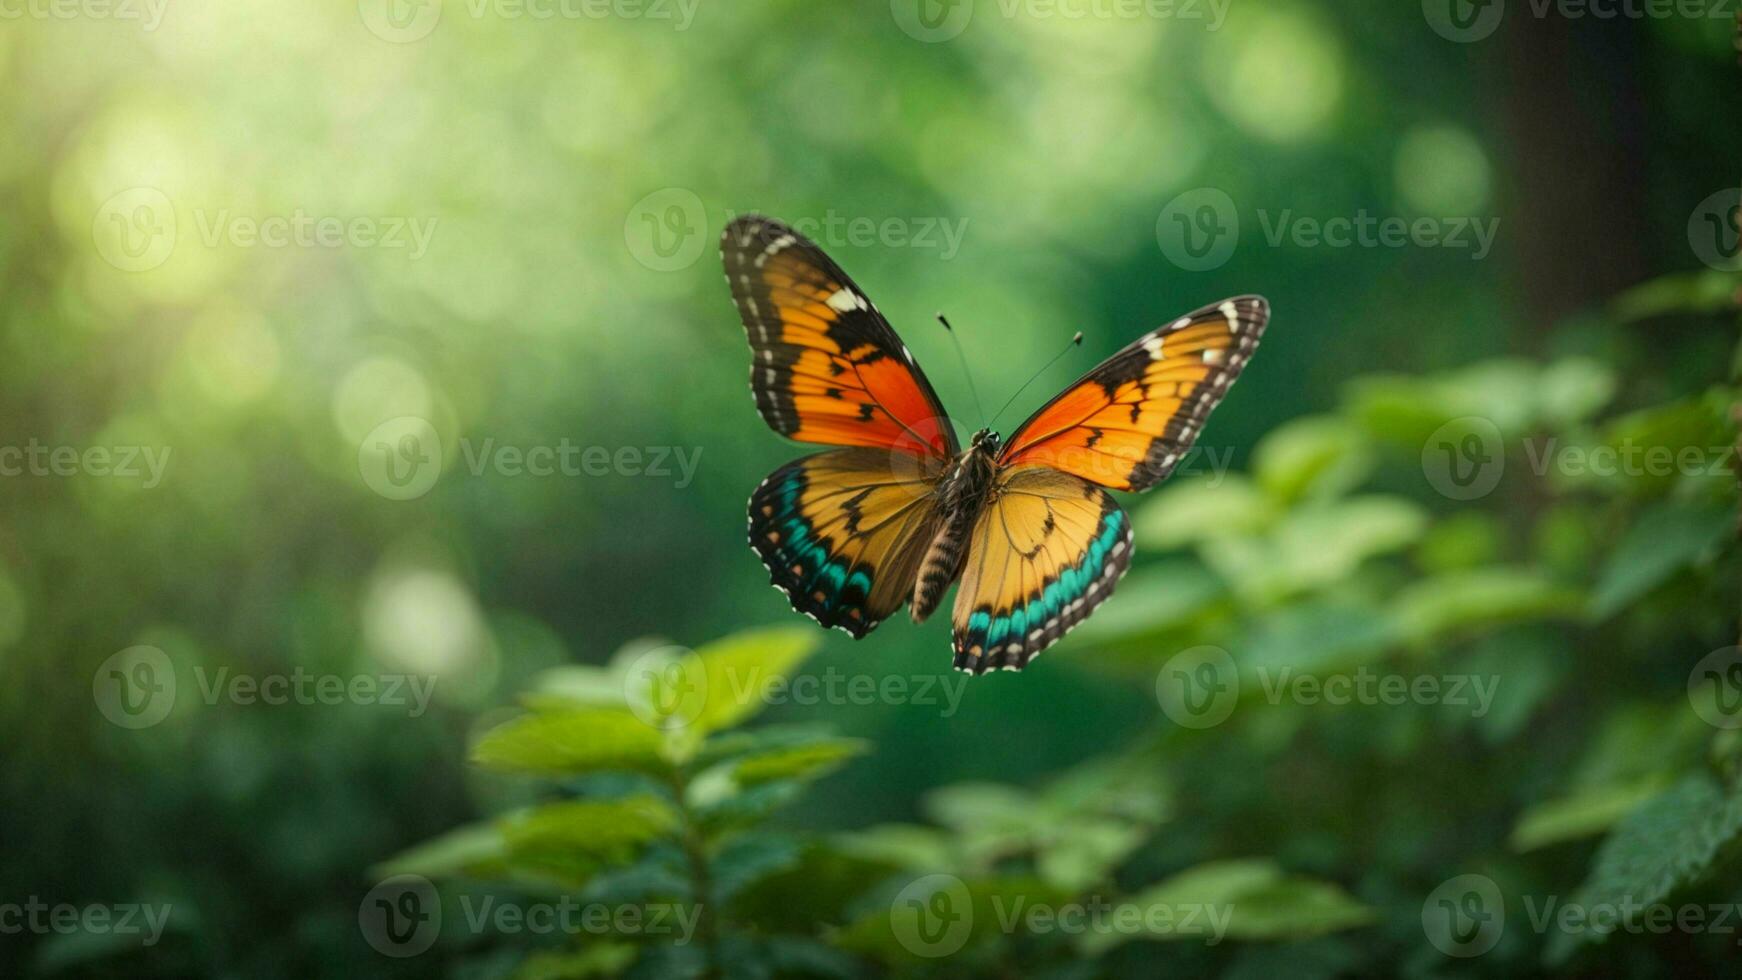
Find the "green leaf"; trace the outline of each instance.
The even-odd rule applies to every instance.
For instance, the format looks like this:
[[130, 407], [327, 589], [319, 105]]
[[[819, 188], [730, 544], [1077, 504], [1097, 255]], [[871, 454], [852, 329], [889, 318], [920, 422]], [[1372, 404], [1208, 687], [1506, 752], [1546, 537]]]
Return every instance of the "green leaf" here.
[[1132, 520], [1137, 542], [1141, 547], [1163, 549], [1176, 548], [1217, 536], [1255, 533], [1269, 524], [1278, 512], [1277, 505], [1246, 478], [1231, 474], [1220, 479], [1200, 478], [1168, 483], [1156, 492], [1153, 499], [1135, 510]]
[[935, 828], [908, 824], [883, 824], [836, 836], [833, 840], [836, 847], [846, 854], [903, 868], [919, 871], [953, 867], [957, 864], [949, 835]]
[[726, 902], [744, 889], [769, 876], [797, 865], [800, 859], [801, 845], [789, 836], [764, 833], [752, 833], [736, 837], [724, 845], [711, 862], [713, 878], [713, 901]]
[[497, 770], [569, 775], [610, 770], [631, 770], [659, 774], [670, 770], [661, 753], [665, 740], [663, 734], [626, 709], [601, 707], [544, 711], [520, 716], [486, 733], [472, 749], [472, 762]]
[[1613, 370], [1601, 362], [1587, 358], [1567, 358], [1549, 365], [1541, 371], [1535, 393], [1542, 421], [1550, 426], [1561, 428], [1586, 419], [1607, 404], [1613, 396], [1616, 384]]
[[1544, 960], [1553, 966], [1564, 962], [1583, 942], [1604, 942], [1609, 931], [1631, 924], [1629, 913], [1663, 902], [1679, 890], [1703, 879], [1720, 860], [1730, 855], [1742, 830], [1742, 792], [1724, 790], [1708, 776], [1695, 773], [1634, 810], [1620, 822], [1597, 851], [1590, 872], [1568, 905], [1588, 909], [1604, 905], [1620, 910], [1614, 921], [1575, 932], [1559, 932], [1550, 937]]
[[741, 786], [753, 786], [774, 780], [786, 779], [807, 781], [818, 779], [836, 770], [849, 759], [870, 751], [870, 743], [861, 739], [835, 738], [810, 744], [775, 748], [743, 757], [734, 768], [734, 778]]
[[1609, 559], [1591, 595], [1587, 611], [1593, 620], [1605, 620], [1672, 577], [1675, 573], [1699, 560], [1734, 528], [1734, 516], [1729, 507], [1681, 503], [1663, 503], [1646, 512], [1621, 541]]
[[487, 821], [460, 827], [412, 847], [373, 867], [370, 874], [380, 879], [403, 874], [415, 874], [430, 878], [448, 877], [462, 875], [484, 878], [500, 877], [505, 874], [508, 855], [508, 845], [496, 821]]
[[1172, 560], [1134, 570], [1123, 580], [1114, 596], [1071, 635], [1077, 643], [1106, 644], [1148, 637], [1160, 632], [1184, 627], [1213, 607], [1227, 592], [1224, 582], [1195, 560]]
[[1584, 599], [1579, 592], [1531, 569], [1505, 566], [1495, 566], [1466, 571], [1449, 572], [1421, 580], [1400, 591], [1392, 603], [1392, 615], [1401, 638], [1419, 645], [1454, 631], [1478, 629], [1529, 619], [1569, 618], [1576, 614]]
[[1465, 510], [1439, 521], [1426, 532], [1415, 551], [1415, 561], [1427, 572], [1440, 572], [1472, 568], [1497, 561], [1507, 534], [1496, 517], [1476, 510]]
[[[1630, 458], [1636, 462], [1608, 482], [1623, 491], [1643, 496], [1663, 494], [1686, 480], [1713, 480], [1728, 496], [1735, 483], [1725, 465], [1708, 474], [1714, 461], [1721, 464], [1730, 458], [1735, 433], [1727, 418], [1728, 406], [1735, 399], [1732, 392], [1716, 388], [1701, 395], [1631, 413], [1608, 422], [1601, 434], [1601, 442], [1619, 458]], [[1691, 452], [1699, 459], [1699, 473], [1685, 473], [1685, 465], [1673, 462]], [[1656, 466], [1646, 466], [1654, 457], [1660, 461]], [[1663, 465], [1662, 460], [1672, 461], [1672, 465]]]
[[1363, 432], [1335, 416], [1315, 416], [1296, 419], [1274, 429], [1254, 449], [1252, 460], [1253, 473], [1260, 488], [1279, 501], [1290, 502], [1309, 497], [1326, 498], [1338, 496], [1359, 485], [1369, 476], [1376, 461]]
[[605, 867], [625, 866], [635, 861], [646, 845], [670, 834], [678, 819], [667, 803], [648, 795], [615, 800], [581, 800], [546, 804], [504, 816], [497, 822], [509, 852], [509, 863], [514, 870], [575, 882], [586, 881]]
[[1242, 642], [1237, 645], [1243, 692], [1251, 694], [1261, 691], [1260, 672], [1330, 672], [1348, 669], [1378, 660], [1395, 641], [1393, 624], [1377, 606], [1352, 600], [1315, 599], [1281, 607], [1255, 621]]
[[557, 848], [601, 858], [615, 858], [646, 843], [670, 835], [679, 820], [670, 805], [656, 796], [641, 795], [613, 800], [574, 800], [545, 804], [513, 813], [498, 820], [501, 832], [511, 851], [546, 848]]
[[513, 975], [514, 980], [585, 980], [596, 977], [620, 977], [639, 955], [636, 945], [595, 938], [581, 948], [551, 952], [534, 952], [525, 959]]
[[[945, 875], [895, 879], [873, 896], [856, 919], [835, 935], [839, 947], [903, 965], [930, 961], [930, 956], [920, 944], [947, 937], [952, 928], [961, 932], [946, 948], [951, 956], [972, 957], [976, 952], [997, 946], [1016, 934], [1028, 931], [1026, 916], [1034, 909], [1051, 910], [1072, 900], [1073, 894], [1031, 878], [1010, 876], [955, 878]], [[928, 898], [914, 895], [912, 888], [928, 879], [949, 883]], [[931, 908], [948, 914], [940, 918], [927, 912]], [[934, 927], [945, 926], [941, 935]]]
[[1368, 925], [1377, 920], [1377, 914], [1333, 883], [1292, 876], [1241, 896], [1234, 904], [1227, 934], [1230, 938], [1252, 940], [1298, 940]]
[[1269, 859], [1235, 859], [1208, 863], [1182, 872], [1120, 903], [1129, 921], [1144, 923], [1141, 931], [1086, 932], [1079, 943], [1087, 954], [1097, 955], [1133, 939], [1190, 939], [1213, 942], [1226, 938], [1261, 940], [1301, 939], [1368, 924], [1376, 919], [1374, 912], [1332, 883], [1287, 874]]
[[1110, 879], [1112, 872], [1151, 835], [1151, 827], [1109, 818], [1080, 816], [1072, 820], [1066, 832], [1048, 836], [1038, 847], [1035, 865], [1040, 877], [1048, 883], [1070, 892], [1079, 892]]
[[705, 696], [699, 711], [686, 727], [687, 733], [701, 735], [729, 728], [749, 719], [765, 706], [763, 695], [768, 684], [776, 679], [788, 676], [816, 650], [820, 644], [819, 631], [808, 627], [774, 627], [737, 633], [699, 648], [686, 672], [699, 668]]
[[1536, 804], [1521, 814], [1509, 838], [1509, 844], [1515, 851], [1526, 852], [1554, 844], [1601, 834], [1641, 804], [1659, 794], [1668, 782], [1664, 776], [1654, 775], [1642, 779], [1585, 788], [1573, 795]]
[[1623, 323], [1672, 314], [1729, 312], [1734, 309], [1737, 284], [1734, 274], [1716, 270], [1702, 270], [1698, 272], [1668, 274], [1648, 281], [1625, 291], [1610, 302], [1611, 315]]
[[1405, 548], [1418, 540], [1427, 527], [1427, 513], [1418, 505], [1404, 498], [1374, 495], [1354, 498], [1300, 509], [1288, 516], [1267, 537], [1214, 539], [1203, 544], [1204, 557], [1210, 566], [1230, 582], [1246, 601], [1263, 604], [1299, 591], [1331, 585], [1345, 580], [1368, 559]]

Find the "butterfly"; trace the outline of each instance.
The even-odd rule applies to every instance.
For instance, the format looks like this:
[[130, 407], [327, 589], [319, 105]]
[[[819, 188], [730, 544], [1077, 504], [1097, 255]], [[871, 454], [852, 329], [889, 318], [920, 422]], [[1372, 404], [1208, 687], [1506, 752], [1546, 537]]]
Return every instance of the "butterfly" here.
[[963, 450], [936, 393], [910, 352], [867, 296], [817, 245], [778, 220], [748, 214], [731, 220], [721, 237], [724, 271], [752, 349], [750, 388], [762, 419], [777, 433], [799, 442], [837, 447], [782, 465], [758, 486], [749, 500], [748, 541], [794, 609], [860, 639], [906, 603], [916, 624], [936, 611], [950, 585], [959, 580], [953, 614], [954, 667], [976, 674], [995, 668], [1020, 670], [1106, 600], [1131, 561], [1132, 521], [1106, 490], [1142, 491], [1170, 476], [1251, 356], [1268, 321], [1268, 301], [1258, 296], [1235, 297], [1182, 316], [1120, 350], [1040, 408], [1007, 439], [982, 428]]

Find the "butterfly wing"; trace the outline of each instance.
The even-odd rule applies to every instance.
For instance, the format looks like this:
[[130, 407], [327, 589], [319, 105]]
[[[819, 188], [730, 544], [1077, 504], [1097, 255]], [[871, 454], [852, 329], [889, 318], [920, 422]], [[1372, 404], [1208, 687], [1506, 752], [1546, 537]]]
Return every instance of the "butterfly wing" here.
[[1200, 309], [1147, 334], [1094, 368], [1028, 419], [1009, 439], [999, 459], [1004, 466], [1043, 465], [1112, 489], [1141, 491], [1166, 478], [1191, 447], [1209, 414], [1241, 372], [1260, 339], [1268, 319], [1268, 303], [1260, 296], [1242, 296]]
[[1128, 517], [1107, 492], [1078, 477], [1041, 466], [1026, 465], [1001, 471], [997, 490], [974, 526], [953, 611], [955, 667], [977, 674], [996, 667], [1017, 670], [1079, 623], [1110, 594], [1131, 560], [1132, 529]]
[[801, 442], [894, 449], [947, 459], [959, 450], [954, 434], [928, 380], [887, 321], [853, 281], [816, 245], [781, 222], [755, 215], [736, 218], [724, 230], [721, 253], [727, 278], [752, 348], [751, 388], [763, 419], [777, 432]]
[[750, 543], [794, 608], [826, 627], [839, 627], [859, 639], [899, 608], [912, 593], [922, 557], [936, 529], [935, 487], [942, 470], [940, 462], [860, 447], [830, 451], [795, 460], [772, 473], [751, 496], [749, 520]]

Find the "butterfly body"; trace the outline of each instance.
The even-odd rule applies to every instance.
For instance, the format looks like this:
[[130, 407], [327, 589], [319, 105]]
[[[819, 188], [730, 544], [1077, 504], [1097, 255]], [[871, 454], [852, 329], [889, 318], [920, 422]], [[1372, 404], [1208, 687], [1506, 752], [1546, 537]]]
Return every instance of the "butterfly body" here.
[[968, 535], [994, 494], [1000, 438], [996, 432], [984, 428], [974, 436], [968, 449], [961, 453], [938, 485], [937, 492], [940, 527], [926, 552], [910, 606], [912, 622], [921, 623], [937, 608], [949, 586], [959, 575]]
[[768, 425], [792, 439], [835, 447], [788, 463], [763, 480], [749, 501], [748, 541], [796, 611], [861, 638], [906, 603], [916, 623], [940, 608], [951, 583], [958, 583], [952, 614], [955, 667], [975, 673], [995, 668], [1018, 670], [1085, 618], [1110, 594], [1132, 558], [1132, 523], [1106, 490], [1142, 491], [1171, 475], [1193, 444], [1208, 414], [1243, 368], [1268, 320], [1268, 304], [1258, 296], [1237, 297], [1201, 308], [1139, 338], [1073, 383], [1004, 439], [988, 428], [974, 434], [965, 450], [917, 362], [872, 302], [821, 249], [779, 221], [752, 215], [731, 221], [721, 240], [726, 276], [752, 349], [751, 390]]

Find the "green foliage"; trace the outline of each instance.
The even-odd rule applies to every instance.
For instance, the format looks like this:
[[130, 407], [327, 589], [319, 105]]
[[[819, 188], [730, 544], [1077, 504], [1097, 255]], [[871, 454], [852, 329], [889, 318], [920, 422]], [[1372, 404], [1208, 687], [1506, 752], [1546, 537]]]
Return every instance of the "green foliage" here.
[[776, 808], [792, 800], [803, 783], [820, 778], [868, 748], [868, 743], [801, 728], [741, 729], [764, 705], [760, 682], [789, 676], [817, 649], [813, 632], [780, 628], [741, 632], [689, 652], [642, 643], [625, 647], [606, 668], [564, 668], [534, 682], [538, 694], [526, 700], [532, 710], [484, 732], [472, 749], [474, 763], [503, 773], [567, 778], [582, 794], [515, 810], [412, 848], [376, 869], [382, 876], [409, 873], [450, 881], [456, 892], [489, 880], [513, 887], [573, 891], [619, 907], [669, 902], [693, 909], [699, 932], [673, 940], [648, 937], [643, 949], [618, 943], [531, 953], [516, 973], [522, 978], [615, 975], [625, 971], [765, 973], [787, 958], [805, 958], [801, 949], [742, 931], [739, 897], [745, 890], [798, 864], [805, 844], [796, 837], [762, 829]]

